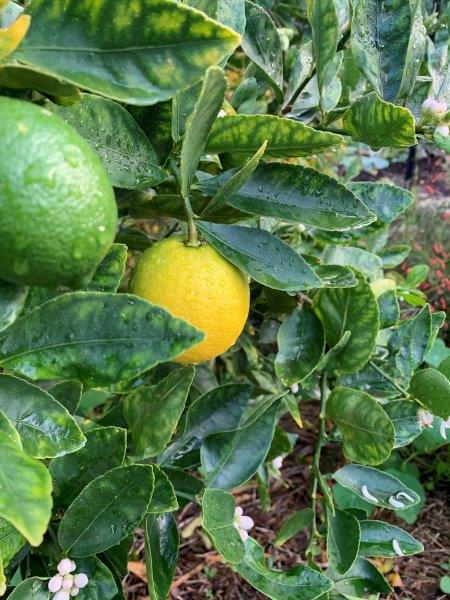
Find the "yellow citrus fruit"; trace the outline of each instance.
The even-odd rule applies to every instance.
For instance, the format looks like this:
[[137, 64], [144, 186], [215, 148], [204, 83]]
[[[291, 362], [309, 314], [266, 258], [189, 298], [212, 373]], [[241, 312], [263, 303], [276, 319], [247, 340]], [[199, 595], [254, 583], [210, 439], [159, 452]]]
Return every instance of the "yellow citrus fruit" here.
[[205, 339], [178, 357], [175, 362], [194, 364], [214, 358], [228, 349], [233, 345], [244, 327], [249, 311], [249, 283], [247, 277], [240, 270], [225, 259], [210, 245], [206, 244], [196, 247], [187, 247], [182, 237], [176, 236], [156, 243], [144, 252], [134, 270], [130, 284], [130, 292], [164, 308], [175, 316], [181, 318], [205, 333]]

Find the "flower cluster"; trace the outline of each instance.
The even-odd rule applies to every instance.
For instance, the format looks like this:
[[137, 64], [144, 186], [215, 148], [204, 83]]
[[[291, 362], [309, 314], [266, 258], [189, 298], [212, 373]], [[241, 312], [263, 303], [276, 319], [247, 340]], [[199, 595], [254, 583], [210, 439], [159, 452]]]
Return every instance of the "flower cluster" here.
[[438, 122], [442, 120], [445, 116], [447, 111], [447, 104], [444, 102], [440, 102], [430, 97], [423, 102], [421, 109], [422, 119], [426, 121], [431, 121]]
[[238, 531], [240, 535], [243, 542], [245, 542], [249, 537], [248, 531], [253, 528], [254, 522], [252, 518], [247, 516], [243, 515], [243, 511], [242, 507], [236, 507], [235, 511], [234, 526]]
[[87, 586], [89, 580], [85, 573], [81, 573], [73, 574], [76, 569], [76, 563], [67, 558], [61, 560], [57, 566], [58, 573], [51, 578], [48, 583], [48, 588], [51, 593], [55, 593], [52, 600], [70, 600], [70, 598], [78, 595], [81, 589]]

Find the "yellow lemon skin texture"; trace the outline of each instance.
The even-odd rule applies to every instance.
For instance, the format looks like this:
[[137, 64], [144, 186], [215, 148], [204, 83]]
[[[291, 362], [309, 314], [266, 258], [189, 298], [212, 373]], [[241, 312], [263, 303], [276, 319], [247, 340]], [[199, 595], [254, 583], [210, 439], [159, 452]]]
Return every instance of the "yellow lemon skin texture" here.
[[143, 253], [133, 272], [130, 284], [130, 292], [162, 307], [175, 316], [181, 318], [205, 333], [205, 339], [175, 359], [176, 362], [195, 364], [212, 359], [229, 349], [235, 342], [242, 331], [248, 316], [250, 295], [248, 279], [244, 273], [221, 256], [211, 245], [205, 244], [198, 247], [188, 247], [180, 235], [156, 243]]

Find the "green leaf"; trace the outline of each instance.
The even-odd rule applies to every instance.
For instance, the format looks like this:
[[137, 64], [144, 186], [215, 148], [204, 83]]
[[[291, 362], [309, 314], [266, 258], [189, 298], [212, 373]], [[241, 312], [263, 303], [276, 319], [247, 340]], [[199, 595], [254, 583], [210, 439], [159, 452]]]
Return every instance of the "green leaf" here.
[[[333, 474], [333, 478], [344, 487], [349, 489], [361, 498], [372, 504], [386, 508], [393, 509], [397, 509], [396, 503], [401, 502], [406, 507], [404, 508], [413, 506], [419, 502], [420, 496], [414, 491], [405, 485], [397, 478], [387, 473], [374, 468], [355, 464], [351, 464], [343, 467]], [[362, 490], [364, 485], [366, 488], [366, 496]], [[370, 494], [371, 498], [367, 496], [367, 492]]]
[[232, 495], [220, 489], [206, 489], [202, 501], [202, 516], [203, 514], [202, 526], [211, 538], [217, 550], [228, 562], [235, 563], [239, 562], [244, 559], [245, 552], [245, 548], [238, 531], [234, 525], [235, 511], [236, 504]]
[[0, 519], [0, 563], [2, 563], [4, 568], [6, 568], [11, 560], [20, 550], [24, 546], [26, 542], [25, 538], [17, 531], [17, 529], [4, 519]]
[[347, 573], [355, 561], [358, 554], [360, 541], [360, 526], [358, 521], [354, 516], [347, 512], [336, 509], [334, 515], [329, 510], [327, 514], [327, 522], [328, 526], [327, 533], [327, 554], [329, 559], [330, 567], [341, 574]]
[[417, 143], [415, 132], [415, 123], [413, 115], [408, 109], [382, 100], [375, 92], [371, 92], [355, 102], [345, 113], [343, 118], [344, 128], [352, 137], [356, 141], [363, 142], [376, 149], [383, 147], [408, 147]]
[[297, 52], [295, 60], [292, 67], [290, 76], [285, 93], [283, 108], [289, 106], [301, 85], [305, 83], [312, 73], [314, 63], [312, 45], [312, 40], [302, 45], [296, 50]]
[[174, 488], [177, 500], [180, 508], [184, 508], [189, 502], [199, 503], [197, 496], [202, 492], [204, 487], [201, 481], [197, 478], [180, 469], [169, 468], [165, 467], [163, 471], [168, 477]]
[[450, 417], [450, 381], [439, 371], [431, 368], [427, 368], [416, 372], [412, 377], [410, 387], [408, 391], [415, 398], [433, 414], [439, 416], [445, 420]]
[[338, 18], [336, 12], [334, 0], [309, 0], [307, 7], [308, 19], [311, 25], [312, 33], [312, 42], [313, 52], [317, 73], [317, 79], [322, 106], [324, 87], [328, 69], [335, 58], [339, 36]]
[[406, 282], [408, 286], [412, 287], [416, 287], [425, 281], [429, 273], [430, 269], [428, 265], [424, 264], [415, 265], [408, 270], [406, 277]]
[[345, 331], [350, 331], [351, 335], [336, 360], [337, 368], [350, 372], [359, 371], [369, 360], [374, 350], [379, 328], [379, 315], [378, 304], [369, 284], [359, 277], [358, 285], [354, 288], [334, 289], [324, 289], [319, 291], [314, 299], [314, 309], [323, 322], [327, 344], [332, 347], [336, 345]]
[[0, 463], [0, 516], [12, 524], [34, 547], [41, 544], [51, 516], [52, 500], [51, 496], [52, 488], [51, 478], [46, 467], [41, 462], [25, 453], [19, 448], [15, 442], [0, 431], [0, 455], [2, 459]]
[[395, 448], [402, 447], [409, 444], [422, 433], [417, 413], [418, 409], [417, 405], [411, 401], [403, 400], [393, 400], [383, 406], [394, 426], [395, 430]]
[[425, 504], [425, 489], [420, 483], [418, 473], [414, 470], [414, 466], [407, 463], [405, 463], [401, 469], [391, 468], [386, 469], [386, 473], [387, 473], [395, 477], [410, 489], [414, 491], [419, 498], [419, 502], [412, 506], [408, 506], [404, 509], [399, 509], [395, 510], [395, 514], [409, 524], [413, 524], [417, 519], [421, 511]]
[[286, 157], [309, 156], [331, 150], [339, 146], [342, 142], [342, 136], [331, 133], [318, 131], [297, 121], [270, 115], [236, 115], [219, 118], [214, 123], [206, 147], [207, 151], [211, 153], [225, 153], [252, 155], [260, 148], [264, 141], [268, 140], [265, 155], [269, 157]]
[[276, 396], [273, 402], [252, 420], [250, 424], [234, 431], [229, 431], [208, 436], [201, 448], [201, 460], [204, 473], [205, 486], [212, 488], [232, 489], [248, 481], [255, 473], [264, 460], [269, 450], [272, 440], [278, 415], [278, 404]]
[[92, 429], [86, 432], [86, 445], [78, 451], [52, 460], [49, 467], [50, 473], [53, 479], [55, 488], [55, 506], [66, 508], [90, 482], [114, 468], [122, 465], [125, 457], [126, 443], [126, 430], [116, 427], [103, 427]]
[[14, 322], [21, 312], [25, 304], [28, 292], [28, 288], [23, 286], [19, 286], [0, 280], [0, 333], [8, 327]]
[[19, 434], [13, 425], [11, 421], [4, 413], [0, 411], [0, 431], [8, 437], [12, 441], [21, 449], [23, 449], [21, 439]]
[[322, 323], [311, 308], [304, 307], [295, 309], [291, 315], [283, 322], [278, 332], [277, 340], [279, 349], [275, 361], [275, 371], [277, 375], [287, 387], [300, 382], [314, 371], [323, 354], [324, 346], [324, 333]]
[[[236, 169], [228, 173], [232, 175], [226, 180], [225, 184], [221, 185], [222, 180], [221, 176], [211, 178], [216, 180], [221, 179], [213, 193], [214, 195], [210, 202], [202, 212], [202, 216], [209, 215], [221, 208], [231, 197], [237, 193], [240, 189], [250, 178], [257, 167], [263, 155], [267, 145], [267, 141], [265, 141], [259, 150], [246, 163], [241, 169]], [[211, 186], [206, 185], [208, 189], [205, 190], [201, 182], [196, 187], [211, 194]], [[211, 183], [211, 180], [206, 180], [202, 183], [206, 183]]]
[[278, 32], [272, 19], [263, 7], [249, 0], [245, 0], [245, 7], [246, 23], [244, 35], [242, 39], [242, 48], [247, 56], [249, 58], [261, 68], [274, 88], [278, 97], [282, 99], [283, 95], [283, 59], [280, 38]]
[[186, 134], [184, 138], [181, 153], [180, 173], [181, 179], [181, 194], [184, 198], [188, 197], [190, 188], [212, 126], [222, 106], [225, 96], [227, 83], [223, 69], [219, 67], [210, 67], [206, 72], [201, 92], [187, 123]]
[[139, 523], [147, 511], [153, 492], [153, 472], [150, 465], [131, 465], [116, 468], [97, 478], [87, 485], [69, 507], [65, 513], [58, 531], [58, 539], [62, 549], [73, 558], [84, 557], [101, 552], [115, 545], [130, 534]]
[[251, 393], [251, 387], [246, 384], [233, 383], [219, 386], [206, 393], [192, 403], [187, 410], [184, 429], [178, 439], [164, 450], [158, 458], [158, 464], [166, 465], [189, 451], [199, 448], [206, 437], [214, 433], [232, 430], [237, 428]]
[[341, 339], [331, 348], [324, 355], [319, 362], [317, 366], [316, 371], [325, 371], [332, 370], [336, 368], [336, 360], [339, 355], [341, 351], [345, 346], [351, 336], [351, 332], [347, 330], [344, 333]]
[[50, 594], [48, 590], [48, 580], [44, 580], [36, 577], [31, 578], [23, 581], [15, 588], [8, 598], [14, 600], [49, 600]]
[[81, 593], [80, 597], [89, 600], [113, 600], [118, 592], [118, 588], [111, 572], [98, 558], [92, 556], [85, 558], [80, 558], [76, 560], [77, 572], [81, 572], [86, 574], [89, 580], [88, 584]]
[[163, 471], [155, 464], [151, 464], [154, 476], [154, 489], [152, 499], [148, 509], [148, 513], [155, 514], [172, 512], [179, 508], [174, 488], [167, 474]]
[[380, 329], [381, 329], [397, 325], [400, 315], [400, 308], [396, 293], [394, 290], [389, 290], [379, 296], [377, 300], [378, 302], [380, 321]]
[[383, 576], [372, 563], [360, 557], [358, 557], [350, 570], [343, 575], [339, 575], [333, 572], [329, 574], [335, 582], [334, 591], [343, 594], [345, 598], [363, 598], [367, 593], [374, 592], [388, 593], [392, 590]]
[[239, 35], [202, 14], [179, 3], [168, 0], [137, 0], [132, 10], [124, 11], [124, 6], [113, 0], [102, 0], [94, 5], [87, 0], [70, 0], [63, 5], [55, 0], [37, 0], [26, 10], [32, 17], [30, 30], [17, 51], [8, 58], [8, 62], [19, 61], [47, 75], [53, 76], [95, 93], [129, 104], [148, 105], [171, 98], [178, 92], [191, 86], [202, 78], [207, 67], [218, 63], [239, 45]]
[[322, 280], [322, 284], [324, 288], [342, 288], [357, 287], [358, 281], [351, 269], [335, 265], [330, 265], [312, 264], [313, 268], [317, 276], [319, 276]]
[[33, 309], [12, 326], [0, 349], [2, 365], [31, 379], [42, 379], [73, 378], [92, 386], [105, 386], [123, 380], [128, 380], [161, 362], [168, 361], [203, 339], [203, 335], [185, 322], [172, 316], [163, 309], [135, 296], [124, 294], [85, 292], [75, 292], [64, 294]]
[[199, 220], [198, 226], [201, 231], [216, 250], [255, 280], [268, 287], [292, 292], [321, 286], [321, 281], [315, 274], [313, 270], [295, 250], [275, 236], [264, 230], [240, 226], [224, 225], [216, 225]]
[[384, 4], [378, 0], [355, 0], [353, 15], [351, 45], [358, 65], [372, 86], [383, 99], [393, 101], [398, 98], [406, 98], [412, 91], [426, 48], [426, 32], [421, 15], [421, 2], [417, 0]]
[[348, 266], [355, 268], [368, 277], [375, 275], [382, 267], [382, 262], [380, 258], [374, 254], [363, 249], [351, 246], [337, 246], [328, 244], [322, 254], [321, 258], [325, 264], [333, 265]]
[[168, 513], [160, 515], [147, 515], [145, 527], [146, 569], [148, 590], [152, 600], [164, 600], [168, 597], [177, 562], [179, 545], [179, 535], [176, 522], [172, 514]]
[[144, 189], [157, 185], [165, 179], [165, 173], [158, 165], [158, 159], [152, 145], [145, 134], [126, 109], [119, 104], [111, 100], [90, 94], [82, 94], [79, 101], [69, 106], [60, 106], [49, 103], [47, 107], [58, 115], [90, 143], [99, 156], [109, 176], [113, 186], [128, 189]]
[[173, 371], [154, 386], [143, 386], [133, 391], [127, 395], [124, 401], [124, 414], [130, 428], [135, 454], [145, 458], [151, 457], [160, 453], [171, 439], [184, 408], [187, 397], [195, 372], [194, 367], [185, 367]]
[[69, 411], [69, 413], [74, 414], [78, 408], [80, 401], [83, 388], [82, 383], [75, 380], [67, 380], [55, 384], [48, 388], [49, 394]]
[[401, 374], [405, 381], [409, 381], [414, 371], [423, 361], [427, 349], [427, 345], [431, 335], [431, 315], [429, 306], [427, 304], [414, 318], [403, 322], [393, 333], [388, 342], [388, 347], [391, 354], [394, 358], [396, 368]]
[[36, 458], [46, 458], [58, 456], [73, 452], [85, 445], [85, 438], [76, 422], [69, 412], [48, 393], [33, 385], [19, 378], [2, 374], [0, 378], [0, 409], [11, 421], [20, 436], [24, 451]]
[[287, 541], [296, 535], [311, 524], [314, 517], [314, 512], [310, 507], [299, 511], [290, 516], [284, 523], [280, 530], [277, 534], [274, 542], [276, 547], [280, 547]]
[[[305, 223], [327, 230], [346, 230], [353, 227], [370, 223], [376, 218], [353, 193], [335, 179], [312, 169], [299, 165], [272, 163], [258, 166], [253, 174], [238, 189], [233, 189], [227, 196], [227, 204], [246, 213], [268, 216], [288, 221]], [[239, 172], [232, 170], [200, 182], [195, 187], [210, 195], [225, 194], [224, 189], [228, 188]]]
[[449, 51], [448, 43], [443, 42], [435, 47], [429, 38], [428, 41], [429, 46], [428, 57], [428, 69], [432, 78], [431, 96], [439, 101], [449, 103], [450, 101], [450, 74]]
[[438, 366], [437, 365], [437, 370], [441, 373], [448, 379], [450, 379], [450, 354], [449, 356], [440, 362]]
[[395, 539], [402, 552], [405, 556], [416, 554], [423, 551], [423, 545], [412, 536], [400, 528], [390, 524], [379, 521], [371, 520], [364, 520], [360, 522], [361, 532], [361, 537], [359, 553], [362, 556], [368, 556], [395, 557], [399, 555], [392, 546]]
[[377, 218], [376, 222], [371, 225], [371, 228], [380, 228], [387, 224], [391, 223], [396, 219], [412, 204], [414, 197], [412, 193], [405, 189], [391, 184], [375, 182], [351, 182], [346, 185], [363, 203], [367, 208], [375, 214]]
[[256, 541], [250, 538], [246, 543], [246, 552], [244, 560], [236, 565], [236, 569], [241, 576], [256, 589], [273, 600], [312, 600], [332, 589], [332, 583], [330, 579], [321, 573], [306, 566], [296, 566], [286, 571], [274, 570], [266, 566], [264, 550]]
[[383, 269], [392, 269], [396, 267], [404, 261], [408, 256], [410, 254], [411, 248], [409, 245], [400, 245], [389, 246], [384, 248], [377, 253], [380, 258], [382, 262]]
[[327, 402], [327, 418], [331, 419], [341, 430], [343, 437], [343, 448], [345, 456], [350, 460], [369, 465], [377, 465], [388, 459], [394, 447], [395, 432], [393, 424], [380, 404], [368, 394], [354, 389], [342, 387], [335, 387], [332, 392]]

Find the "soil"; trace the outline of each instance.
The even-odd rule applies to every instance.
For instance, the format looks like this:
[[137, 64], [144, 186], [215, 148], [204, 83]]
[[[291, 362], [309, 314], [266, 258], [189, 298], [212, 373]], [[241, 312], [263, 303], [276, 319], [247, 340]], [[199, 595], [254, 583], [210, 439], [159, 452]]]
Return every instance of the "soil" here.
[[[268, 512], [262, 510], [254, 482], [250, 482], [235, 492], [236, 501], [256, 522], [251, 534], [263, 547], [273, 561], [273, 567], [282, 569], [304, 563], [304, 553], [307, 543], [307, 531], [300, 533], [277, 549], [273, 544], [275, 535], [289, 515], [310, 505], [311, 471], [309, 465], [314, 447], [317, 406], [307, 404], [303, 430], [299, 430], [293, 422], [287, 423], [287, 429], [298, 434], [299, 439], [294, 450], [281, 468], [282, 481], [273, 480], [271, 487], [272, 506]], [[450, 527], [449, 482], [434, 478], [434, 490], [427, 493], [427, 501], [414, 525], [409, 525], [397, 518], [391, 511], [381, 510], [373, 516], [399, 525], [423, 543], [425, 550], [420, 555], [392, 560], [383, 559], [375, 562], [393, 587], [394, 592], [382, 600], [441, 600], [449, 597], [439, 590], [439, 580], [445, 573], [441, 565], [450, 560]], [[258, 600], [268, 598], [256, 591], [228, 566], [224, 565], [197, 525], [201, 509], [191, 503], [177, 515], [178, 523], [182, 538], [179, 560], [170, 597], [175, 600]], [[417, 210], [433, 214], [432, 220], [447, 220], [444, 214], [449, 209], [450, 187], [448, 164], [441, 156], [428, 155], [419, 160], [416, 174]], [[124, 582], [127, 600], [149, 600], [145, 583], [144, 547], [142, 533], [137, 531], [134, 559], [129, 564], [130, 572]], [[365, 174], [359, 179], [370, 180], [386, 179], [404, 187], [405, 163], [392, 163], [388, 169], [374, 177]], [[327, 473], [345, 462], [334, 448], [324, 447], [321, 469]], [[320, 566], [327, 567], [327, 555], [323, 552], [316, 560]], [[429, 462], [436, 460], [437, 456], [430, 457]]]

